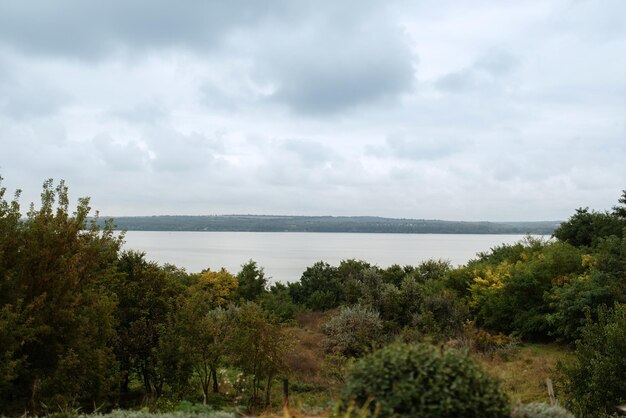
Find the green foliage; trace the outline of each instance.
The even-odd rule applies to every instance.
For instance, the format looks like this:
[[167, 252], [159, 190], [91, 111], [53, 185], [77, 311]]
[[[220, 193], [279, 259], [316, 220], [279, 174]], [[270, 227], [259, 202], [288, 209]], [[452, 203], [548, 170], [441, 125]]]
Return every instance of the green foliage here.
[[294, 319], [295, 315], [303, 311], [305, 307], [295, 304], [292, 299], [289, 292], [289, 288], [285, 285], [281, 283], [274, 283], [269, 291], [261, 295], [258, 301], [264, 310], [266, 311], [282, 322]]
[[327, 310], [337, 307], [343, 300], [343, 295], [341, 283], [339, 279], [336, 267], [331, 266], [327, 263], [321, 261], [306, 269], [298, 283], [291, 283], [289, 286], [291, 297], [295, 303], [304, 305], [313, 310]]
[[[591, 211], [587, 208], [579, 208], [568, 220], [560, 225], [554, 232], [554, 236], [558, 239], [577, 247], [592, 247], [597, 243], [598, 239], [607, 237], [612, 235], [622, 237], [623, 235], [623, 230], [626, 226], [626, 218], [618, 216], [614, 213]], [[623, 208], [616, 208], [619, 214]]]
[[359, 357], [373, 350], [382, 344], [384, 339], [383, 330], [383, 324], [378, 313], [370, 309], [356, 304], [354, 307], [342, 307], [338, 314], [334, 316], [322, 326], [322, 331], [325, 335], [322, 345], [328, 354], [350, 357]]
[[184, 287], [179, 281], [181, 272], [172, 270], [163, 270], [156, 263], [145, 261], [145, 254], [131, 250], [122, 252], [119, 256], [118, 267], [119, 275], [108, 284], [117, 296], [118, 306], [116, 311], [117, 327], [117, 342], [116, 353], [122, 375], [121, 390], [123, 396], [129, 392], [128, 384], [134, 376], [142, 382], [146, 394], [160, 396], [166, 379], [159, 361], [158, 349], [161, 337], [175, 308], [178, 297], [183, 293]]
[[409, 417], [509, 417], [508, 400], [496, 381], [483, 371], [465, 354], [452, 350], [441, 351], [432, 346], [425, 345], [393, 344], [373, 353], [357, 361], [350, 370], [342, 397], [345, 406], [351, 401], [355, 401], [358, 407], [373, 398], [371, 408], [380, 407], [380, 417], [400, 416]]
[[450, 270], [451, 266], [449, 262], [445, 260], [439, 260], [429, 259], [419, 264], [411, 273], [420, 282], [435, 281], [439, 281], [444, 279]]
[[[548, 339], [551, 331], [547, 316], [552, 313], [548, 304], [544, 299], [556, 283], [563, 282], [569, 277], [574, 277], [584, 271], [581, 252], [569, 244], [557, 242], [552, 243], [535, 240], [527, 240], [520, 249], [516, 248], [511, 259], [506, 259], [495, 264], [485, 262], [475, 265], [475, 279], [470, 288], [471, 301], [478, 323], [491, 330], [508, 334], [513, 333], [521, 337], [532, 339]], [[501, 260], [501, 256], [495, 259]]]
[[232, 363], [250, 378], [250, 406], [260, 404], [262, 400], [259, 395], [259, 387], [263, 382], [265, 386], [265, 404], [268, 404], [273, 378], [280, 373], [286, 372], [285, 355], [289, 347], [290, 342], [286, 334], [282, 332], [281, 328], [271, 322], [267, 314], [256, 304], [251, 301], [240, 306], [231, 306], [229, 310], [232, 317], [230, 330], [227, 344]]
[[40, 413], [44, 405], [91, 405], [105, 401], [111, 392], [117, 366], [113, 353], [115, 297], [105, 285], [116, 276], [115, 263], [121, 240], [113, 234], [110, 222], [101, 231], [95, 222], [87, 221], [90, 210], [88, 198], [80, 198], [74, 212], [70, 213], [67, 189], [62, 181], [55, 187], [51, 179], [44, 183], [39, 209], [32, 205], [25, 218], [21, 214], [17, 198], [9, 203], [4, 199], [5, 189], [0, 187], [0, 346], [0, 411], [28, 411], [32, 414]]
[[567, 280], [563, 285], [554, 287], [546, 296], [547, 300], [554, 312], [547, 315], [547, 320], [552, 330], [551, 334], [561, 341], [572, 342], [579, 338], [581, 329], [588, 318], [595, 317], [599, 305], [611, 305], [615, 300], [615, 293], [616, 283], [614, 278], [608, 274], [597, 270], [593, 270], [582, 275]]
[[562, 407], [558, 405], [552, 405], [545, 403], [536, 402], [532, 403], [519, 405], [513, 408], [512, 414], [512, 418], [575, 418], [573, 414]]
[[420, 332], [442, 338], [451, 338], [458, 334], [462, 329], [464, 324], [469, 318], [469, 309], [465, 302], [458, 297], [456, 293], [446, 288], [443, 281], [430, 280], [419, 286], [420, 298], [420, 304], [412, 318], [412, 323]]
[[238, 282], [237, 295], [245, 300], [251, 301], [255, 301], [267, 291], [266, 288], [268, 282], [265, 276], [263, 268], [258, 266], [256, 262], [252, 260], [250, 260], [241, 266], [241, 270], [236, 277]]
[[233, 320], [228, 311], [218, 308], [209, 311], [201, 309], [195, 302], [196, 298], [190, 297], [183, 306], [177, 318], [178, 339], [184, 359], [190, 362], [192, 369], [200, 382], [203, 398], [203, 403], [206, 404], [209, 395], [211, 378], [213, 380], [213, 391], [218, 392], [217, 370], [228, 351], [227, 340], [230, 334]]
[[626, 403], [626, 345], [626, 305], [616, 304], [612, 310], [602, 306], [599, 310], [597, 322], [588, 322], [581, 331], [581, 337], [576, 344], [575, 359], [569, 364], [560, 364], [560, 370], [564, 381], [563, 390], [571, 408], [577, 416], [586, 417], [596, 417], [604, 414], [608, 415], [612, 412], [615, 405]]
[[623, 190], [622, 193], [621, 197], [618, 199], [619, 205], [613, 207], [613, 214], [617, 217], [626, 220], [626, 190]]

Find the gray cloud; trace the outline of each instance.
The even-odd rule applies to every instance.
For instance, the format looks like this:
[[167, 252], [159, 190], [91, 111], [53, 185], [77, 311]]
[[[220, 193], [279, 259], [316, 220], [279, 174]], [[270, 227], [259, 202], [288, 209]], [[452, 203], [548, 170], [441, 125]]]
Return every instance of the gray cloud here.
[[63, 0], [53, 3], [42, 3], [34, 1], [11, 0], [0, 3], [0, 40], [21, 50], [47, 55], [52, 54], [64, 55], [82, 59], [98, 58], [119, 48], [150, 49], [163, 47], [172, 48], [180, 47], [198, 49], [212, 48], [234, 28], [254, 24], [271, 13], [282, 13], [284, 7], [278, 2], [273, 9], [263, 2], [232, 1], [224, 2], [194, 0], [184, 3], [174, 3], [163, 0], [142, 0], [130, 2], [119, 0], [86, 3], [76, 0]]
[[464, 139], [451, 138], [441, 135], [434, 138], [430, 134], [426, 135], [415, 132], [410, 133], [404, 132], [398, 132], [388, 135], [383, 146], [371, 146], [367, 148], [367, 153], [372, 156], [417, 161], [433, 161], [466, 151], [470, 145], [471, 141]]
[[624, 187], [626, 151], [626, 80], [626, 27], [619, 18], [626, 10], [623, 2], [529, 0], [522, 3], [473, 2], [471, 6], [450, 0], [431, 4], [403, 1], [204, 2], [168, 3], [161, 0], [91, 4], [62, 0], [53, 4], [11, 0], [0, 3], [0, 171], [8, 188], [25, 188], [24, 201], [37, 200], [43, 178], [66, 178], [73, 196], [92, 195], [94, 206], [107, 214], [258, 213], [374, 215], [455, 219], [563, 219], [577, 206], [609, 208]]
[[104, 134], [100, 134], [93, 139], [93, 143], [101, 158], [108, 168], [118, 171], [141, 171], [145, 168], [149, 161], [149, 156], [146, 150], [142, 149], [139, 145], [133, 141], [125, 143], [117, 143], [110, 135]]
[[482, 56], [474, 63], [470, 66], [447, 74], [441, 77], [435, 82], [435, 86], [442, 91], [453, 93], [465, 93], [473, 91], [479, 93], [485, 93], [490, 92], [501, 87], [502, 79], [511, 74], [519, 64], [518, 59], [512, 55], [508, 53], [500, 51], [490, 51], [489, 53]]
[[262, 57], [261, 68], [268, 81], [274, 84], [275, 92], [271, 95], [272, 99], [286, 104], [294, 111], [305, 114], [326, 114], [385, 99], [392, 99], [403, 93], [409, 93], [414, 85], [413, 57], [407, 42], [397, 28], [376, 24], [363, 27], [320, 26], [281, 40], [267, 56]]
[[59, 111], [62, 107], [70, 102], [69, 96], [59, 89], [43, 80], [35, 80], [25, 79], [7, 66], [0, 65], [0, 114], [3, 114], [14, 119], [25, 120], [52, 115]]
[[169, 113], [164, 109], [157, 105], [149, 103], [145, 103], [143, 104], [138, 104], [129, 108], [124, 108], [110, 111], [109, 115], [116, 118], [119, 118], [130, 123], [143, 123], [151, 125], [164, 122], [169, 117]]
[[306, 140], [290, 140], [285, 142], [284, 147], [285, 149], [298, 155], [305, 166], [316, 166], [324, 164], [331, 161], [334, 157], [334, 151], [329, 147], [319, 142]]

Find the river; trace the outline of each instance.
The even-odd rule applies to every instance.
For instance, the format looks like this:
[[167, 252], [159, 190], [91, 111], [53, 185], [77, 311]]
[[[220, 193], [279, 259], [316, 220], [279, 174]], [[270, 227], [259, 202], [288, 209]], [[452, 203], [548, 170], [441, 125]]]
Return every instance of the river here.
[[431, 258], [448, 260], [455, 266], [464, 264], [479, 252], [486, 251], [497, 245], [517, 242], [525, 236], [518, 235], [423, 234], [318, 233], [242, 232], [201, 232], [129, 231], [125, 237], [125, 249], [133, 249], [145, 252], [147, 259], [161, 263], [170, 263], [186, 269], [190, 272], [198, 272], [206, 267], [216, 271], [222, 267], [236, 275], [242, 264], [251, 259], [265, 269], [266, 276], [272, 281], [289, 282], [298, 280], [305, 269], [321, 259], [335, 266], [342, 260], [351, 258], [364, 260], [382, 267], [387, 267], [393, 264], [414, 265]]

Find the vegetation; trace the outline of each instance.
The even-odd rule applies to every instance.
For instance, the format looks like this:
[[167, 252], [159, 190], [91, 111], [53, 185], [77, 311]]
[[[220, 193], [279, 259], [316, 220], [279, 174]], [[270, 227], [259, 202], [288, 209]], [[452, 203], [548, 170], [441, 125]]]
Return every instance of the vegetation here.
[[535, 402], [533, 403], [518, 405], [513, 409], [512, 418], [574, 418], [574, 415], [559, 405], [552, 405], [545, 403]]
[[602, 306], [599, 310], [597, 322], [588, 321], [581, 331], [581, 339], [577, 341], [575, 360], [569, 364], [561, 365], [561, 371], [564, 377], [563, 384], [565, 393], [572, 410], [580, 417], [592, 417], [611, 414], [616, 404], [622, 404], [626, 403], [626, 345], [626, 305], [616, 304], [612, 310]]
[[[598, 212], [580, 209], [555, 231], [553, 240], [527, 238], [516, 244], [495, 247], [456, 269], [442, 260], [429, 260], [414, 266], [379, 267], [360, 260], [344, 260], [336, 267], [321, 261], [306, 269], [298, 283], [269, 285], [262, 268], [251, 259], [236, 274], [223, 270], [192, 273], [172, 265], [157, 265], [138, 251], [122, 251], [123, 234], [115, 234], [111, 222], [90, 217], [89, 199], [79, 199], [75, 209], [70, 209], [67, 187], [46, 180], [39, 204], [22, 213], [18, 192], [12, 200], [0, 186], [0, 416], [97, 413], [123, 408], [146, 408], [154, 412], [174, 411], [182, 404], [203, 412], [223, 410], [249, 414], [281, 408], [283, 382], [289, 380], [290, 402], [314, 413], [330, 412], [343, 395], [343, 414], [377, 415], [472, 416], [479, 407], [483, 416], [507, 416], [509, 405], [503, 391], [515, 402], [545, 401], [545, 377], [553, 378], [560, 402], [579, 416], [608, 416], [617, 403], [625, 403], [626, 344], [626, 191], [612, 211]], [[566, 416], [553, 407], [530, 405], [515, 407], [519, 416]]]
[[538, 234], [550, 235], [560, 223], [552, 221], [538, 222], [463, 222], [416, 219], [399, 219], [375, 217], [287, 216], [233, 215], [214, 215], [212, 216], [158, 216], [118, 217], [115, 221], [117, 228], [122, 230], [165, 231], [240, 231], [263, 232], [338, 232], [361, 233], [437, 233], [460, 234]]
[[444, 417], [509, 417], [510, 413], [508, 399], [496, 380], [487, 374], [465, 354], [454, 350], [441, 351], [430, 345], [418, 344], [392, 344], [360, 360], [350, 369], [342, 398], [346, 404], [353, 400], [358, 405], [363, 405], [371, 399], [371, 409], [378, 407], [381, 418], [394, 416], [431, 418]]

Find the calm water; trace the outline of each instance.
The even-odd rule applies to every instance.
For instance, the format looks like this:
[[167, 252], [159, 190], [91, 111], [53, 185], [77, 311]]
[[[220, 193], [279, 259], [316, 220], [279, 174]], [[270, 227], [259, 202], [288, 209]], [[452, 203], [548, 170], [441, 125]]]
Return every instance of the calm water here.
[[384, 268], [392, 264], [413, 265], [431, 258], [448, 260], [454, 265], [464, 264], [477, 253], [503, 243], [513, 243], [522, 239], [522, 235], [384, 234], [322, 233], [270, 233], [248, 232], [160, 232], [128, 231], [124, 248], [145, 251], [148, 259], [162, 263], [172, 263], [191, 272], [197, 272], [208, 267], [214, 270], [223, 267], [236, 274], [243, 263], [252, 259], [265, 269], [266, 275], [279, 282], [297, 281], [305, 269], [320, 259], [336, 266], [342, 260], [351, 258], [360, 259]]

